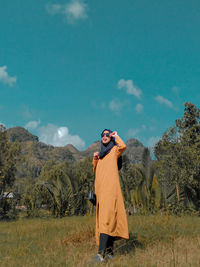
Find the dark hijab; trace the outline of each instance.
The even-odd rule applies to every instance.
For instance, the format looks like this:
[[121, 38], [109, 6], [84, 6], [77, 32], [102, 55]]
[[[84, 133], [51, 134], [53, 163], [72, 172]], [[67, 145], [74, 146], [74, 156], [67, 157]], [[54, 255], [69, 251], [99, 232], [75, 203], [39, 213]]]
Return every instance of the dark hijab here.
[[[101, 141], [100, 159], [104, 158], [111, 150], [116, 144], [115, 142], [115, 138], [111, 137], [111, 139], [109, 143], [105, 144]], [[118, 159], [118, 169], [120, 170], [122, 166], [122, 159], [121, 155]], [[104, 129], [101, 134], [105, 133], [103, 132], [105, 131], [109, 131], [107, 132], [112, 133], [112, 131], [108, 129]]]
[[[100, 159], [101, 159], [109, 153], [112, 148], [117, 144], [115, 144], [115, 140], [112, 136], [110, 142], [105, 144], [101, 141], [101, 146], [100, 155]], [[105, 131], [109, 131], [107, 132], [112, 133], [112, 131], [108, 129], [104, 129], [101, 134], [101, 136], [104, 132]]]

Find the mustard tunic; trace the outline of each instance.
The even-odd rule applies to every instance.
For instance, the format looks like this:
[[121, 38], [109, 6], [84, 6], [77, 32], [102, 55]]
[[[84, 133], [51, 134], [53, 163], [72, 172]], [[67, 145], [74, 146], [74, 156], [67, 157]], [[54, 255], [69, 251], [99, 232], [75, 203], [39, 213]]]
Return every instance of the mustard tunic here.
[[99, 238], [100, 232], [114, 237], [118, 237], [128, 239], [129, 237], [128, 230], [128, 226], [126, 214], [120, 183], [117, 161], [119, 157], [126, 148], [126, 146], [119, 136], [116, 136], [115, 140], [116, 144], [107, 155], [103, 158], [97, 160], [93, 159], [93, 168], [95, 172], [95, 192], [97, 200], [96, 207], [96, 242], [99, 246]]

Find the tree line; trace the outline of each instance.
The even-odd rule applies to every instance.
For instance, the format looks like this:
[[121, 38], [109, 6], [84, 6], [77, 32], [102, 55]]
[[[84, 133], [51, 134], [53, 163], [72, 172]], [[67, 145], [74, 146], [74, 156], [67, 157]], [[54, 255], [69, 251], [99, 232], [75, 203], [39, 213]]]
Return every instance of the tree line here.
[[[155, 213], [159, 211], [170, 212], [177, 214], [183, 212], [192, 212], [196, 213], [200, 212], [200, 110], [193, 103], [185, 103], [184, 112], [183, 117], [175, 121], [175, 125], [168, 129], [154, 147], [154, 153], [155, 159], [152, 160], [149, 149], [145, 148], [143, 152], [141, 164], [132, 164], [129, 160], [127, 156], [123, 156], [123, 163], [120, 172], [120, 180], [125, 202], [126, 209], [128, 214], [149, 213]], [[88, 200], [88, 191], [93, 188], [94, 182], [94, 175], [92, 167], [92, 158], [88, 157], [76, 163], [65, 162], [59, 163], [53, 158], [46, 162], [37, 178], [28, 182], [24, 190], [15, 198], [11, 199], [6, 197], [5, 192], [11, 192], [15, 193], [15, 188], [14, 184], [15, 178], [17, 157], [20, 151], [20, 146], [18, 142], [11, 143], [8, 138], [5, 127], [1, 124], [0, 131], [0, 219], [11, 219], [17, 217], [16, 204], [17, 202], [25, 205], [27, 209], [27, 216], [39, 216], [39, 212], [42, 206], [56, 217], [91, 214], [94, 212], [94, 207]]]

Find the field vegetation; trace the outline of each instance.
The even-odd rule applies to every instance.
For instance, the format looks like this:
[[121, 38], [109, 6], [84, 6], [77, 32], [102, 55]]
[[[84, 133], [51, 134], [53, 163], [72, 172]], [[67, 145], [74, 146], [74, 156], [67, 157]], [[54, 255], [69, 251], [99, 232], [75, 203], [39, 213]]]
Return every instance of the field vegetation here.
[[[0, 266], [14, 266], [12, 267], [39, 266], [43, 267], [52, 266], [98, 266], [91, 262], [92, 257], [97, 253], [97, 248], [95, 242], [94, 228], [95, 224], [95, 216], [73, 216], [71, 217], [65, 217], [61, 219], [49, 218], [28, 219], [24, 218], [11, 222], [0, 222]], [[193, 216], [176, 217], [169, 215], [161, 215], [147, 216], [142, 215], [138, 216], [128, 216], [130, 240], [120, 240], [116, 241], [114, 250], [115, 256], [113, 259], [100, 264], [100, 266], [191, 266], [200, 266], [200, 218]]]

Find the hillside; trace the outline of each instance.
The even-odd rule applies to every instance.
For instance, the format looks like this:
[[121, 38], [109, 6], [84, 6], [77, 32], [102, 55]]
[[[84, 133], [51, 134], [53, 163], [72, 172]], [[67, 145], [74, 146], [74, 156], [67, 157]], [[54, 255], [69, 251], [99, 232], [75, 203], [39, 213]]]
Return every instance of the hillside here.
[[[39, 176], [40, 172], [46, 161], [54, 157], [58, 162], [62, 162], [67, 161], [73, 163], [84, 159], [85, 157], [92, 156], [95, 151], [99, 151], [100, 147], [100, 141], [97, 141], [92, 144], [84, 151], [80, 151], [70, 144], [63, 147], [56, 147], [42, 143], [37, 136], [33, 135], [28, 131], [22, 127], [15, 127], [7, 130], [9, 138], [11, 142], [18, 141], [21, 146], [21, 151], [20, 160], [17, 165], [17, 178], [30, 177], [35, 178]], [[129, 139], [127, 142], [127, 148], [124, 153], [128, 158], [133, 164], [141, 162], [142, 155], [144, 148], [143, 144], [136, 139]]]

